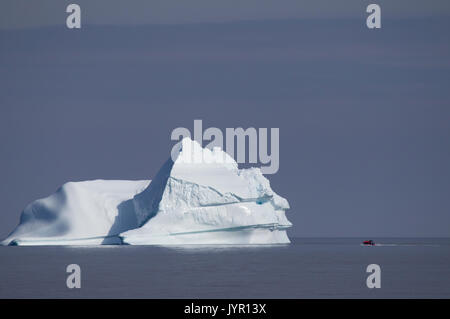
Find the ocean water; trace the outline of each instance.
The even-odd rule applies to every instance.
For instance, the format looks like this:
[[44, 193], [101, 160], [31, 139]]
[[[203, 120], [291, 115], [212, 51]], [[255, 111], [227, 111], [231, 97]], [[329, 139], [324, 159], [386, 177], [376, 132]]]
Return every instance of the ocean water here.
[[[144, 246], [0, 247], [0, 298], [450, 298], [450, 239], [398, 238], [373, 238], [378, 245], [373, 247], [360, 246], [362, 239], [356, 238], [334, 239], [294, 238], [291, 245], [245, 246], [210, 246], [172, 247]], [[66, 267], [70, 264], [78, 264], [81, 268], [81, 289], [69, 289], [66, 285]], [[366, 267], [370, 264], [378, 264], [381, 268], [381, 288], [369, 289], [366, 285]]]

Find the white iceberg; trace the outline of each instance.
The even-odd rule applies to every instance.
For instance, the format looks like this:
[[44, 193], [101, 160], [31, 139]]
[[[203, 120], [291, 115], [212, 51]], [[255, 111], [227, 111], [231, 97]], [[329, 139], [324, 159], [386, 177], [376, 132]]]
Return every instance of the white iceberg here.
[[67, 183], [50, 196], [32, 203], [23, 211], [19, 225], [1, 244], [9, 245], [88, 245], [111, 244], [151, 245], [210, 244], [261, 244], [290, 243], [285, 230], [293, 225], [285, 218], [285, 212], [289, 207], [287, 200], [274, 193], [270, 187], [269, 181], [263, 176], [259, 168], [239, 169], [237, 164], [228, 154], [217, 148], [213, 150], [204, 149], [195, 141], [186, 138], [182, 140], [180, 152], [166, 162], [152, 181], [108, 181], [102, 180]]
[[28, 205], [22, 213], [19, 225], [1, 244], [24, 245], [83, 245], [118, 244], [120, 240], [117, 235], [121, 232], [138, 227], [137, 221], [132, 200], [133, 196], [144, 190], [148, 185], [150, 181], [136, 181], [97, 180], [93, 181], [71, 182], [65, 184], [53, 194], [46, 198], [37, 200]]

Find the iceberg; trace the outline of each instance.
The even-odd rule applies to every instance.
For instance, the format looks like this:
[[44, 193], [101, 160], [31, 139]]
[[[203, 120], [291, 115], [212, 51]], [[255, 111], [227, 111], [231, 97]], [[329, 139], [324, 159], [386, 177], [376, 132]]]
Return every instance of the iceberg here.
[[287, 200], [276, 194], [271, 188], [268, 179], [264, 177], [259, 168], [239, 169], [233, 158], [219, 148], [203, 148], [195, 141], [185, 137], [181, 142], [179, 150], [166, 161], [153, 180], [129, 181], [112, 181], [101, 180], [66, 183], [49, 197], [32, 202], [22, 213], [19, 225], [1, 244], [6, 245], [90, 245], [113, 244], [146, 245], [225, 244], [278, 244], [290, 242], [285, 230], [293, 225], [286, 218], [285, 213], [289, 206]]
[[1, 244], [6, 245], [85, 245], [118, 244], [120, 240], [117, 235], [121, 232], [138, 227], [137, 221], [132, 202], [133, 196], [144, 190], [151, 181], [137, 181], [95, 180], [93, 181], [70, 182], [63, 185], [53, 194], [46, 198], [37, 200], [28, 205], [21, 214], [19, 225]]

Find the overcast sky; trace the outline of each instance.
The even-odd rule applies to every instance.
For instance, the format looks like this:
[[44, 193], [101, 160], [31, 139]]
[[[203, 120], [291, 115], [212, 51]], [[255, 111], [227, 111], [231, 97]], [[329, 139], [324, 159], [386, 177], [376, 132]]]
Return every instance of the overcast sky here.
[[80, 5], [83, 13], [83, 21], [88, 24], [117, 25], [152, 24], [169, 24], [215, 22], [244, 20], [279, 19], [295, 18], [310, 19], [350, 18], [360, 18], [364, 16], [367, 5], [374, 2], [381, 6], [384, 18], [403, 18], [441, 16], [448, 17], [450, 13], [450, 2], [446, 0], [435, 0], [431, 1], [415, 0], [379, 1], [355, 0], [311, 0], [307, 1], [297, 0], [188, 0], [184, 1], [176, 0], [84, 0], [69, 1], [57, 0], [2, 0], [0, 14], [0, 28], [18, 28], [48, 25], [64, 25], [66, 16], [65, 9], [69, 3], [75, 3]]
[[173, 144], [170, 140], [170, 132], [179, 125], [193, 130], [193, 119], [202, 119], [204, 127], [280, 127], [280, 171], [268, 177], [275, 191], [289, 200], [292, 208], [287, 215], [294, 225], [289, 234], [296, 236], [450, 236], [450, 59], [448, 1], [382, 1], [382, 30], [370, 30], [365, 27], [365, 1], [262, 1], [74, 1], [82, 6], [82, 30], [70, 30], [65, 27], [65, 1], [4, 1], [0, 3], [0, 125], [0, 237], [5, 237], [17, 224], [22, 209], [31, 201], [49, 195], [65, 182], [92, 179], [151, 179], [168, 157]]

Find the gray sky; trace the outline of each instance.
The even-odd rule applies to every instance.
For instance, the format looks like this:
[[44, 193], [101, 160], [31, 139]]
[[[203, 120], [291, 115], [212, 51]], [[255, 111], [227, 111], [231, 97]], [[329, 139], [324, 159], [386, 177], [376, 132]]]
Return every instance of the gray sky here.
[[[168, 157], [171, 149], [170, 134], [175, 127], [193, 128], [193, 119], [202, 119], [204, 127], [280, 127], [280, 171], [269, 178], [275, 191], [288, 199], [292, 207], [287, 216], [295, 225], [289, 234], [298, 236], [450, 236], [450, 58], [448, 2], [395, 1], [395, 5], [382, 2], [382, 30], [368, 30], [365, 26], [364, 1], [302, 3], [292, 1], [130, 1], [125, 8], [124, 1], [73, 1], [83, 6], [82, 30], [65, 29], [65, 1], [2, 1], [0, 5], [0, 191], [0, 237], [5, 237], [17, 224], [22, 209], [31, 201], [52, 194], [63, 182], [91, 179], [150, 179]], [[110, 2], [111, 9], [101, 9]]]
[[439, 16], [448, 17], [450, 13], [450, 2], [446, 0], [435, 0], [431, 1], [417, 0], [376, 1], [368, 0], [311, 0], [307, 1], [303, 0], [190, 0], [186, 1], [174, 0], [69, 0], [2, 0], [0, 15], [0, 28], [18, 28], [48, 25], [62, 25], [65, 21], [66, 16], [65, 9], [69, 3], [75, 3], [80, 5], [83, 13], [83, 22], [89, 24], [115, 25], [156, 24], [173, 24], [234, 21], [239, 20], [284, 19], [293, 19], [297, 18], [306, 19], [362, 18], [369, 3], [376, 3], [381, 6], [384, 18], [403, 18]]

